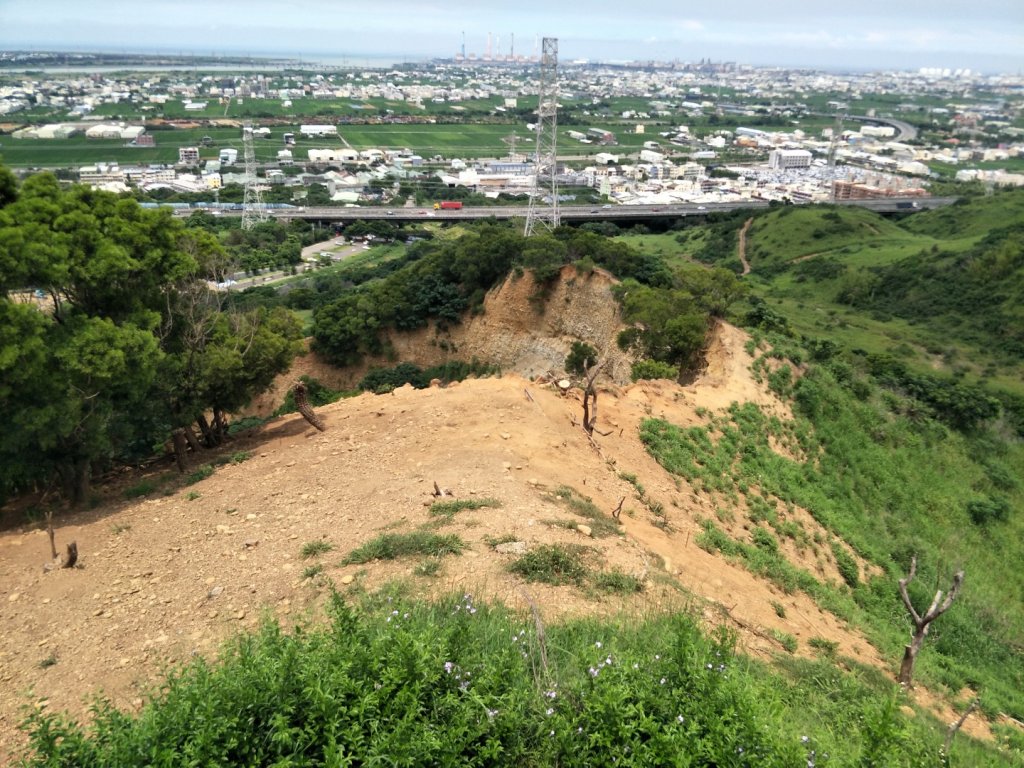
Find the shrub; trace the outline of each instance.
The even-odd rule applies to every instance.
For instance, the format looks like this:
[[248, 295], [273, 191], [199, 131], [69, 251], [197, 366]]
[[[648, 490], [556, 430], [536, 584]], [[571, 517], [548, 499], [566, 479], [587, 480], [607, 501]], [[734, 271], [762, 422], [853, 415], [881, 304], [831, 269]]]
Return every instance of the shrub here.
[[1008, 518], [1010, 507], [1008, 500], [1002, 497], [990, 497], [983, 499], [975, 499], [967, 502], [966, 508], [971, 520], [977, 525], [983, 526], [993, 522], [1002, 522]]
[[580, 587], [589, 572], [585, 562], [590, 550], [580, 545], [543, 545], [529, 552], [511, 564], [508, 570], [521, 576], [529, 582], [540, 582], [557, 585], [570, 583]]
[[678, 380], [679, 376], [679, 371], [678, 367], [659, 361], [647, 359], [635, 362], [631, 368], [631, 377], [633, 381], [649, 379], [663, 379]]

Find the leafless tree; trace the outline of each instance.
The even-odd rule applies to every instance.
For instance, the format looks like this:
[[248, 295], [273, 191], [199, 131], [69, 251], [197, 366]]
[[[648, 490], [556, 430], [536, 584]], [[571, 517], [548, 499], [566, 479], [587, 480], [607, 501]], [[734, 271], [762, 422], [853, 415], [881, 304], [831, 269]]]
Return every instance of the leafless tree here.
[[964, 570], [955, 573], [950, 590], [943, 601], [943, 591], [937, 590], [931, 605], [923, 615], [918, 614], [911, 601], [907, 591], [907, 586], [916, 575], [916, 556], [912, 558], [909, 574], [898, 582], [901, 597], [913, 620], [915, 627], [910, 644], [906, 645], [898, 679], [901, 684], [908, 687], [912, 685], [913, 666], [932, 622], [949, 609], [959, 593], [964, 577]]
[[597, 421], [597, 393], [595, 384], [598, 377], [607, 364], [607, 358], [585, 369], [583, 380], [584, 395], [583, 404], [583, 427], [588, 435], [592, 435]]

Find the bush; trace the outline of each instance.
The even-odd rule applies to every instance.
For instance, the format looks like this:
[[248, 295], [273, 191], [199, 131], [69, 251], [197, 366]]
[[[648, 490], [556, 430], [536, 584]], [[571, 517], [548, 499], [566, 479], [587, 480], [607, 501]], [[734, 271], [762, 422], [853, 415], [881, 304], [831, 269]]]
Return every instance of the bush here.
[[1002, 497], [988, 497], [990, 498], [970, 500], [965, 507], [971, 519], [976, 525], [984, 526], [992, 522], [1003, 522], [1009, 517], [1010, 505], [1008, 500]]
[[588, 548], [578, 545], [543, 545], [529, 552], [511, 564], [508, 570], [521, 576], [528, 582], [540, 582], [556, 585], [571, 584], [581, 586], [589, 571], [585, 562], [590, 552]]
[[633, 381], [652, 379], [663, 379], [678, 380], [679, 376], [679, 371], [678, 367], [663, 362], [652, 360], [640, 360], [633, 364], [631, 370], [631, 377]]
[[844, 547], [837, 542], [833, 540], [831, 547], [840, 575], [848, 586], [855, 588], [859, 582], [859, 570], [855, 560]]

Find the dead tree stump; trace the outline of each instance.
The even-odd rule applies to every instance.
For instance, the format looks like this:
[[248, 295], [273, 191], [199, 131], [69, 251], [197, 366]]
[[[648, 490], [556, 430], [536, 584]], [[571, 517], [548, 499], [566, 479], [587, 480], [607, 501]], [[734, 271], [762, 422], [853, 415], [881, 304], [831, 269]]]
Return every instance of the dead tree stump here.
[[61, 565], [61, 568], [72, 568], [76, 565], [78, 557], [77, 543], [73, 541], [67, 545], [67, 552], [66, 557]]
[[324, 422], [313, 410], [308, 401], [306, 385], [300, 381], [293, 386], [293, 393], [297, 409], [304, 419], [314, 427], [321, 432], [326, 430], [326, 426]]
[[176, 463], [179, 473], [184, 474], [187, 468], [187, 462], [186, 458], [188, 450], [188, 443], [184, 428], [177, 428], [172, 433], [173, 447]]

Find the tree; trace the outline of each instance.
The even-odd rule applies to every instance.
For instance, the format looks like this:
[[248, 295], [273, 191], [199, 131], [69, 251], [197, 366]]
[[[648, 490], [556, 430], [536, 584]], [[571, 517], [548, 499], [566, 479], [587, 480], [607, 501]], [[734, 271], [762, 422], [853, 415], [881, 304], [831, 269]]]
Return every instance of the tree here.
[[203, 281], [224, 276], [231, 267], [217, 239], [200, 229], [186, 229], [166, 211], [141, 209], [134, 200], [81, 187], [63, 190], [51, 174], [28, 177], [13, 198], [5, 194], [0, 212], [0, 418], [6, 429], [0, 444], [0, 495], [58, 479], [69, 501], [84, 500], [93, 470], [114, 460], [147, 456], [170, 435], [212, 410], [215, 418], [214, 436], [223, 432], [223, 413], [241, 406], [289, 364], [296, 350], [299, 323], [288, 311], [223, 312], [218, 296]]
[[596, 365], [598, 360], [598, 354], [596, 349], [591, 345], [584, 342], [576, 341], [572, 343], [570, 352], [565, 359], [564, 367], [566, 372], [578, 376], [585, 376], [587, 369]]
[[937, 590], [930, 606], [923, 615], [919, 615], [912, 604], [906, 588], [916, 575], [916, 556], [911, 559], [910, 570], [908, 576], [899, 580], [899, 592], [904, 604], [911, 615], [915, 627], [910, 644], [906, 645], [898, 679], [901, 684], [909, 687], [912, 683], [913, 667], [931, 623], [949, 609], [959, 593], [964, 577], [964, 571], [960, 570], [954, 576], [950, 590], [945, 599], [941, 590]]

